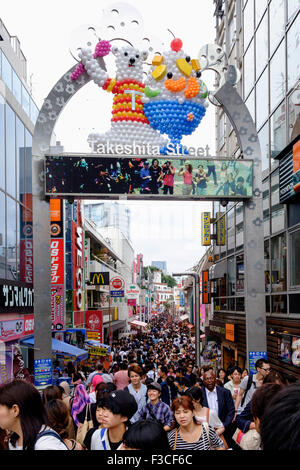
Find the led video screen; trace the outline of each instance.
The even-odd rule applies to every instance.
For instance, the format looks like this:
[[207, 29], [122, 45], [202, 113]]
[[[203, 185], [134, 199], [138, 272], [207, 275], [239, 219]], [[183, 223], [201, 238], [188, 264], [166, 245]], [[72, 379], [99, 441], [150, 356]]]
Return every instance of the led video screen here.
[[173, 158], [160, 156], [156, 158], [144, 158], [122, 157], [74, 156], [65, 155], [61, 156], [46, 156], [45, 169], [45, 191], [47, 195], [67, 197], [71, 196], [84, 198], [115, 197], [126, 195], [130, 198], [145, 199], [149, 198], [164, 199], [207, 199], [211, 200], [226, 199], [243, 199], [252, 197], [252, 184], [253, 162], [249, 160], [201, 159], [189, 158], [185, 156], [181, 158]]

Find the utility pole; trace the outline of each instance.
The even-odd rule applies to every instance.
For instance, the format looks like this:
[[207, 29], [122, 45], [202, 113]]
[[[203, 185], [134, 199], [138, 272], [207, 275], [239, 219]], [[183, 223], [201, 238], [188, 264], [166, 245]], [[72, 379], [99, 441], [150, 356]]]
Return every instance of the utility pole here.
[[194, 288], [195, 308], [195, 351], [196, 361], [196, 365], [200, 370], [200, 274], [193, 272], [186, 272], [184, 273], [172, 273], [172, 277], [183, 276], [189, 276], [193, 277], [194, 281]]

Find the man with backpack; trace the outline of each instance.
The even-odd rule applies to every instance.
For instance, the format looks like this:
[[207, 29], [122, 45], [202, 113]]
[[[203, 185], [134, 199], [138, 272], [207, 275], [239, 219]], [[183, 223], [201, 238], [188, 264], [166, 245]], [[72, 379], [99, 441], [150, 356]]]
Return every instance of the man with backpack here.
[[235, 404], [235, 416], [241, 413], [250, 401], [255, 390], [261, 385], [264, 378], [270, 371], [270, 365], [266, 359], [258, 359], [255, 364], [255, 366], [257, 373], [253, 375], [249, 373], [249, 376], [244, 377], [240, 385], [239, 393], [236, 399]]

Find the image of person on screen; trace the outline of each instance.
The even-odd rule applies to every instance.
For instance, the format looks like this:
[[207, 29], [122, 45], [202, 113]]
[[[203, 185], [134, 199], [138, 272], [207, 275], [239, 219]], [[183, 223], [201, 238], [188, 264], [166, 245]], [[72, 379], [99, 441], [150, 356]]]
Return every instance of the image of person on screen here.
[[160, 176], [160, 180], [162, 180], [163, 184], [163, 194], [165, 195], [169, 193], [169, 194], [173, 195], [174, 191], [174, 180], [176, 169], [173, 165], [171, 161], [166, 161], [162, 166], [162, 171]]
[[209, 178], [211, 174], [213, 176], [214, 184], [215, 185], [217, 185], [217, 178], [215, 165], [214, 161], [207, 160], [207, 166], [208, 172], [206, 176]]
[[153, 159], [150, 168], [149, 167], [151, 178], [150, 187], [152, 195], [153, 194], [158, 194], [159, 192], [159, 187], [163, 184], [159, 181], [158, 181], [162, 171], [160, 165], [159, 167], [159, 162], [157, 159]]
[[183, 181], [182, 192], [183, 195], [191, 195], [193, 188], [193, 168], [189, 161], [185, 161], [185, 168], [181, 167], [180, 171], [179, 171], [178, 175], [183, 177]]
[[237, 179], [236, 187], [235, 189], [235, 193], [236, 195], [247, 196], [247, 190], [244, 186], [244, 178], [241, 176], [240, 175]]
[[150, 193], [151, 189], [150, 188], [151, 177], [149, 167], [149, 163], [150, 162], [146, 161], [144, 163], [143, 161], [143, 166], [140, 171], [141, 187], [140, 192], [141, 194], [145, 194]]
[[207, 179], [205, 171], [203, 165], [199, 165], [198, 168], [198, 169], [195, 175], [196, 189], [196, 194], [202, 196], [202, 195], [206, 195], [207, 187]]

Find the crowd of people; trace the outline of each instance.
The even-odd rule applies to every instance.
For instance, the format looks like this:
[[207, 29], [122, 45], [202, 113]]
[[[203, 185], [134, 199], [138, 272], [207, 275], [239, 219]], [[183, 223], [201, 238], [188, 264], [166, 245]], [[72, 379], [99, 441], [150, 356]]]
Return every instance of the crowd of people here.
[[256, 374], [252, 375], [234, 364], [228, 369], [215, 370], [209, 366], [198, 368], [195, 363], [195, 347], [189, 329], [178, 325], [167, 315], [161, 315], [151, 320], [151, 331], [130, 337], [123, 338], [113, 343], [111, 367], [107, 370], [101, 362], [82, 368], [70, 364], [69, 368], [75, 388], [72, 394], [67, 380], [44, 388], [42, 395], [31, 383], [16, 379], [0, 385], [0, 450], [140, 450], [144, 451], [217, 450], [300, 450], [300, 383], [288, 384], [278, 371], [272, 370], [266, 359], [259, 359], [256, 363]]

